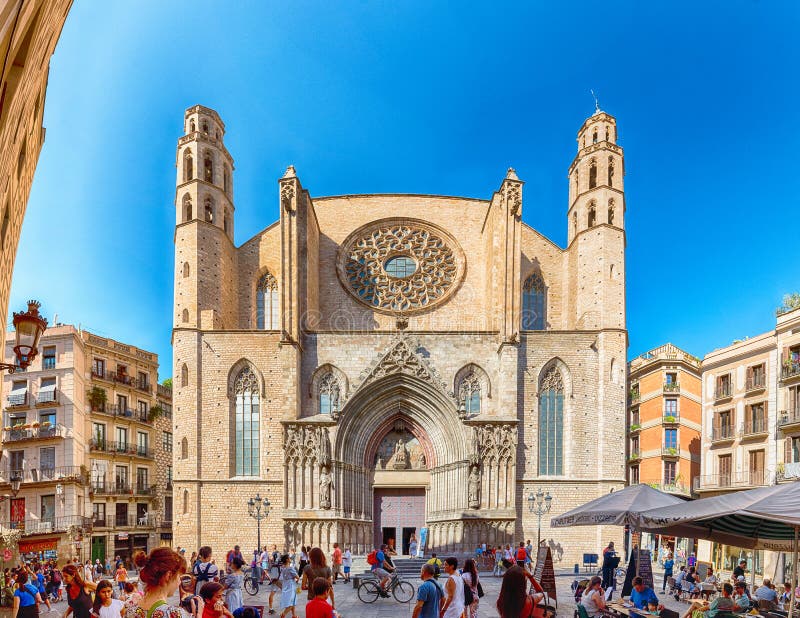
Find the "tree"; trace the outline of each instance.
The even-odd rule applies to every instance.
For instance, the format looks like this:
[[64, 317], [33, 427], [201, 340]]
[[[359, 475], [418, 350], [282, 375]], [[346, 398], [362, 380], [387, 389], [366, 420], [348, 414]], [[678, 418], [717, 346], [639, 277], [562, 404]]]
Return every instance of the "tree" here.
[[171, 389], [173, 385], [172, 384], [172, 378], [170, 377], [171, 378], [167, 378], [162, 381], [162, 386], [166, 387]]
[[790, 311], [800, 308], [800, 293], [795, 293], [787, 294], [783, 296], [783, 305], [777, 308], [776, 313], [779, 316]]

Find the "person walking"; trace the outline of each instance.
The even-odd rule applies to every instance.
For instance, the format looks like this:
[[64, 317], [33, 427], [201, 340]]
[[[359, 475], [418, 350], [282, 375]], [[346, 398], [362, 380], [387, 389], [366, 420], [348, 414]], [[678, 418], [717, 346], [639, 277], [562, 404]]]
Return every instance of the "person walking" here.
[[674, 562], [673, 558], [672, 553], [668, 553], [664, 562], [664, 575], [662, 585], [662, 593], [666, 592], [667, 579], [673, 576]]
[[464, 582], [461, 576], [458, 572], [458, 560], [454, 557], [447, 557], [444, 562], [444, 568], [445, 572], [448, 576], [448, 580], [445, 584], [445, 597], [440, 610], [442, 618], [461, 618], [464, 608]]
[[464, 566], [461, 574], [465, 585], [471, 590], [473, 600], [470, 604], [465, 606], [464, 618], [478, 618], [479, 595], [478, 592], [479, 578], [476, 565], [474, 559], [468, 559], [464, 562]]
[[342, 565], [342, 552], [337, 541], [333, 544], [332, 561], [332, 567], [333, 579], [332, 584], [336, 584], [339, 576], [341, 575]]
[[345, 547], [342, 558], [342, 563], [344, 575], [344, 582], [349, 584], [352, 564], [352, 554], [349, 547]]
[[66, 565], [62, 571], [62, 575], [65, 586], [67, 590], [67, 596], [68, 608], [63, 618], [68, 618], [71, 613], [76, 618], [90, 618], [91, 611], [93, 603], [90, 595], [96, 588], [96, 584], [90, 581], [84, 581], [82, 575], [82, 570], [74, 565]]
[[409, 542], [409, 557], [413, 558], [417, 556], [418, 548], [418, 542], [415, 534], [412, 532]]
[[225, 575], [223, 579], [223, 584], [225, 587], [225, 597], [227, 606], [231, 614], [243, 606], [243, 599], [242, 590], [244, 582], [244, 574], [242, 570], [244, 563], [243, 559], [234, 555], [229, 563], [230, 573]]
[[613, 560], [615, 559], [616, 553], [614, 546], [614, 542], [610, 542], [606, 548], [602, 551], [603, 561], [602, 565], [603, 589], [613, 587], [615, 583]]
[[417, 590], [417, 601], [413, 609], [412, 618], [440, 618], [440, 607], [444, 592], [434, 578], [434, 569], [432, 564], [423, 564], [421, 570], [420, 577], [423, 582]]
[[38, 606], [43, 601], [37, 587], [28, 581], [28, 573], [21, 569], [15, 576], [17, 587], [13, 594], [13, 603], [12, 618], [38, 618], [39, 615]]
[[292, 563], [291, 558], [288, 554], [281, 557], [281, 569], [279, 579], [281, 583], [281, 592], [280, 603], [281, 611], [280, 618], [286, 618], [287, 612], [291, 612], [291, 618], [296, 618], [295, 608], [297, 599], [297, 591], [296, 584], [299, 580], [299, 576]]
[[308, 564], [308, 550], [306, 546], [302, 544], [301, 549], [299, 556], [299, 564], [298, 573], [302, 578], [303, 571]]

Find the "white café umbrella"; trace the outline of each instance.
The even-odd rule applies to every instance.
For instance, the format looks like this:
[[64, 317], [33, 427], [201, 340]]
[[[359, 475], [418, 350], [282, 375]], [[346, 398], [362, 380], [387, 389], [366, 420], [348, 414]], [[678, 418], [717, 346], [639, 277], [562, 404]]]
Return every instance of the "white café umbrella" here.
[[[643, 512], [662, 507], [678, 506], [686, 504], [683, 499], [657, 490], [645, 484], [636, 484], [604, 495], [552, 519], [550, 524], [553, 528], [583, 525], [630, 525], [637, 526], [638, 516]], [[639, 567], [639, 560], [637, 555], [637, 574]]]
[[800, 480], [789, 483], [743, 491], [734, 492], [678, 505], [664, 507], [642, 512], [637, 515], [635, 525], [645, 529], [690, 530], [695, 537], [717, 540], [747, 548], [780, 551], [793, 551], [792, 586], [792, 602], [790, 606], [790, 616], [794, 615], [794, 594], [798, 581], [798, 538], [800, 534]]

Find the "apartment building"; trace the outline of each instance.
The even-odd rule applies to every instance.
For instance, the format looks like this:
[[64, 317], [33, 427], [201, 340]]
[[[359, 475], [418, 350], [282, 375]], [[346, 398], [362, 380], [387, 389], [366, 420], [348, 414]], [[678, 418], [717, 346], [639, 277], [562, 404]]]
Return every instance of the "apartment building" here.
[[[171, 543], [171, 519], [164, 518], [164, 510], [171, 507], [171, 467], [171, 389], [158, 388], [158, 359], [155, 354], [62, 324], [47, 329], [40, 340], [40, 354], [27, 369], [5, 376], [3, 454], [0, 463], [0, 492], [11, 492], [5, 526], [21, 531], [20, 551], [46, 552], [60, 557], [101, 558], [114, 555], [129, 556], [137, 548], [148, 550], [162, 543]], [[6, 335], [5, 356], [7, 363], [13, 359], [13, 332]]]
[[684, 496], [690, 496], [693, 480], [700, 472], [701, 395], [700, 360], [668, 342], [628, 362], [629, 395], [628, 416], [628, 479], [630, 484], [645, 483], [666, 492]]
[[[695, 483], [695, 491], [702, 496], [715, 495], [800, 479], [800, 319], [800, 308], [778, 313], [775, 330], [736, 342], [706, 355], [702, 363], [703, 399], [702, 470]], [[782, 577], [781, 567], [787, 561], [777, 553], [750, 550], [702, 541], [699, 546], [699, 559], [711, 560], [717, 570], [730, 571], [740, 559], [745, 559], [758, 576]]]

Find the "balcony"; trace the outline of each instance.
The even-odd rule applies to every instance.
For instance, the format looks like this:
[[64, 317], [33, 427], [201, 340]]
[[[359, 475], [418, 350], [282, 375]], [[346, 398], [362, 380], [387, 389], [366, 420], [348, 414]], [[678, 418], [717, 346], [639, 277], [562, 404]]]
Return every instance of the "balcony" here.
[[83, 484], [87, 482], [85, 469], [80, 466], [62, 466], [56, 467], [30, 468], [26, 470], [0, 470], [0, 483], [9, 483], [13, 480], [19, 480], [25, 483], [68, 482], [73, 481]]
[[765, 375], [761, 375], [757, 376], [751, 376], [746, 379], [746, 384], [745, 389], [747, 393], [763, 390], [766, 388], [766, 380]]
[[691, 493], [690, 488], [682, 483], [665, 481], [665, 482], [646, 483], [656, 489], [665, 493], [667, 493], [684, 496], [690, 496]]
[[172, 399], [172, 388], [159, 384], [157, 386], [157, 395], [166, 399]]
[[37, 394], [35, 404], [37, 406], [53, 406], [59, 404], [59, 397], [57, 389], [50, 389], [41, 391]]
[[641, 424], [639, 423], [632, 423], [629, 427], [629, 433], [634, 434], [632, 433], [637, 433], [642, 430], [641, 429]]
[[680, 420], [680, 415], [676, 412], [669, 412], [665, 411], [662, 418], [662, 422], [665, 424], [679, 424]]
[[92, 530], [92, 518], [74, 515], [73, 516], [57, 517], [33, 519], [33, 518], [22, 520], [7, 522], [2, 522], [2, 526], [12, 529], [21, 531], [24, 535], [47, 534], [55, 532], [64, 532], [74, 526], [86, 531]]
[[67, 436], [67, 428], [61, 424], [35, 427], [26, 425], [15, 427], [5, 429], [3, 433], [3, 442], [20, 442], [24, 441], [63, 438]]
[[639, 404], [641, 396], [638, 388], [630, 389], [629, 396], [629, 404], [632, 405]]
[[791, 431], [800, 429], [800, 407], [798, 407], [793, 410], [785, 411], [780, 411], [778, 415], [778, 428], [784, 431]]
[[719, 383], [716, 387], [714, 396], [715, 400], [721, 400], [729, 398], [732, 396], [732, 389], [730, 383]]
[[771, 471], [763, 470], [754, 470], [734, 473], [710, 475], [695, 477], [693, 485], [695, 491], [721, 490], [732, 489], [738, 490], [748, 488], [764, 486], [773, 484], [774, 479], [774, 475]]
[[789, 360], [785, 361], [781, 369], [781, 380], [786, 381], [792, 380], [800, 378], [800, 359], [796, 359], [794, 360]]
[[109, 515], [105, 517], [92, 517], [92, 523], [94, 528], [106, 528], [110, 529], [121, 528], [156, 528], [158, 524], [158, 518], [156, 514], [145, 514], [138, 517], [134, 514], [126, 513], [127, 514]]
[[735, 438], [735, 433], [731, 425], [723, 425], [719, 426], [714, 426], [712, 430], [711, 443], [719, 443], [733, 441]]
[[92, 371], [92, 378], [102, 380], [116, 384], [127, 386], [148, 392], [152, 392], [148, 381], [142, 383], [136, 378], [125, 373], [105, 371], [94, 368]]
[[661, 456], [664, 458], [674, 458], [676, 459], [680, 457], [680, 448], [673, 446], [662, 446], [661, 451]]
[[111, 441], [99, 439], [90, 439], [90, 450], [97, 452], [102, 452], [114, 454], [134, 456], [143, 458], [152, 459], [154, 454], [151, 448], [130, 443]]
[[680, 386], [679, 382], [671, 382], [669, 383], [663, 383], [663, 393], [680, 393]]
[[114, 482], [107, 482], [101, 479], [95, 479], [91, 481], [90, 489], [90, 493], [94, 495], [125, 495], [129, 496], [133, 495], [133, 490], [130, 484], [124, 481]]
[[7, 396], [7, 408], [26, 408], [30, 406], [29, 399], [27, 391], [15, 394], [13, 392]]
[[636, 450], [631, 450], [628, 460], [632, 463], [637, 462], [641, 459], [641, 454], [639, 449], [634, 449]]
[[156, 492], [156, 486], [145, 483], [136, 483], [135, 490], [135, 494], [139, 496], [154, 496]]
[[764, 419], [753, 419], [749, 420], [746, 420], [740, 432], [740, 439], [753, 439], [767, 436], [769, 432], [766, 420]]
[[149, 418], [149, 413], [145, 413], [141, 411], [122, 406], [110, 404], [96, 405], [91, 408], [92, 413], [100, 414], [118, 418], [122, 418], [136, 421], [152, 425], [152, 422]]
[[42, 369], [47, 370], [56, 369], [56, 358], [53, 356], [44, 356], [42, 360]]

